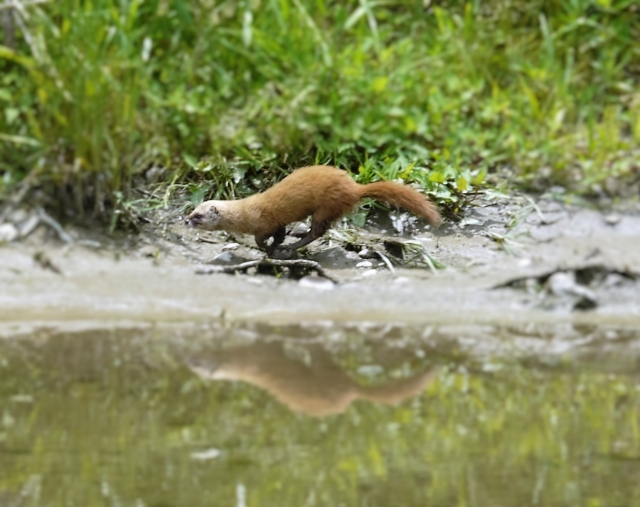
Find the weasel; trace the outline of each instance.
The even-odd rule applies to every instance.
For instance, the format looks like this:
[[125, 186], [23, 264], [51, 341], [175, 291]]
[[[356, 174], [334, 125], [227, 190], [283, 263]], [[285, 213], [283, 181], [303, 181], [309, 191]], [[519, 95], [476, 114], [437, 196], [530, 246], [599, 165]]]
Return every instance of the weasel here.
[[189, 368], [201, 378], [219, 381], [243, 381], [266, 391], [292, 410], [319, 417], [342, 413], [356, 400], [362, 399], [381, 404], [396, 405], [423, 392], [428, 385], [437, 377], [439, 370], [435, 368], [382, 385], [360, 386], [333, 359], [332, 355], [318, 344], [304, 345], [304, 361], [290, 357], [283, 343], [278, 341], [258, 342], [249, 345], [229, 347], [215, 352], [213, 356], [200, 356], [188, 363]]
[[[272, 256], [275, 250], [285, 239], [286, 225], [312, 217], [310, 230], [301, 236], [298, 242], [282, 247], [293, 251], [306, 245], [323, 235], [334, 222], [353, 209], [358, 202], [367, 197], [387, 202], [426, 219], [435, 226], [441, 222], [441, 217], [435, 205], [413, 188], [392, 182], [377, 182], [365, 185], [358, 184], [343, 170], [328, 166], [311, 166], [297, 169], [278, 183], [265, 191], [240, 200], [209, 200], [198, 205], [185, 221], [187, 225], [208, 230], [224, 230], [230, 232], [253, 234], [258, 246]], [[271, 244], [267, 244], [268, 238], [273, 238]]]

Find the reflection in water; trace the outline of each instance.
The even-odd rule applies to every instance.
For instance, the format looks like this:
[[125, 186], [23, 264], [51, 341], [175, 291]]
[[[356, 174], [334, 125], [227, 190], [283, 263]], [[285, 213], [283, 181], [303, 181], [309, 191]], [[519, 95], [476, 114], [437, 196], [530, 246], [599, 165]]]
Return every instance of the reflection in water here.
[[[0, 507], [114, 507], [209, 506], [214, 505], [423, 507], [568, 506], [640, 506], [640, 380], [638, 375], [640, 332], [635, 329], [577, 328], [566, 326], [554, 328], [393, 328], [360, 330], [333, 326], [314, 330], [222, 325], [198, 329], [148, 328], [143, 330], [58, 333], [46, 331], [19, 339], [0, 339]], [[377, 364], [377, 387], [363, 387], [360, 377]], [[192, 367], [203, 376], [240, 382], [202, 382], [184, 362], [195, 357]], [[515, 359], [504, 352], [519, 347], [526, 353]]]
[[422, 392], [435, 377], [435, 369], [431, 369], [404, 379], [377, 386], [360, 386], [336, 364], [329, 353], [319, 345], [309, 345], [304, 348], [304, 360], [288, 356], [282, 342], [259, 342], [248, 346], [240, 346], [224, 349], [217, 352], [214, 360], [207, 361], [200, 358], [197, 362], [192, 362], [190, 367], [198, 375], [204, 378], [215, 380], [243, 381], [265, 390], [292, 410], [302, 412], [312, 416], [324, 416], [341, 413], [355, 400], [361, 399], [384, 404], [395, 405]]

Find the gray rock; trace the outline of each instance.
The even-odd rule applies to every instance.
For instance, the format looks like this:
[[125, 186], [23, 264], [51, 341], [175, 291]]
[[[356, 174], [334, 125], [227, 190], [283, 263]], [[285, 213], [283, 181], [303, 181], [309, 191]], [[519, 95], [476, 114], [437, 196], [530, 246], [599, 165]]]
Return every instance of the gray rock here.
[[355, 265], [355, 261], [349, 257], [348, 253], [341, 247], [335, 247], [320, 251], [311, 258], [313, 260], [328, 268], [337, 269], [341, 269], [353, 267]]

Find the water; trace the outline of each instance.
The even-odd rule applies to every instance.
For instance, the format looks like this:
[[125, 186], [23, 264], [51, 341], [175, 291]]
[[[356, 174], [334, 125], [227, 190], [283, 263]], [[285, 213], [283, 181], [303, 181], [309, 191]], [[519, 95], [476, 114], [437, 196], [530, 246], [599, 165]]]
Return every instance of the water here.
[[0, 339], [0, 506], [425, 506], [640, 506], [640, 379], [638, 375], [640, 330], [591, 327], [428, 327], [366, 326], [338, 327], [327, 325], [278, 328], [254, 325], [59, 331], [43, 330]]

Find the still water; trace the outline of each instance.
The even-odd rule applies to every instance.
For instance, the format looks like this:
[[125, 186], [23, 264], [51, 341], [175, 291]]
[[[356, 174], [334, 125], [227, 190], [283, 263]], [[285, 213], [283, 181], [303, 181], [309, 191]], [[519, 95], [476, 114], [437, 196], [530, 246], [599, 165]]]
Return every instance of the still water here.
[[150, 506], [375, 506], [386, 507], [415, 506], [640, 506], [640, 329], [558, 327], [554, 328], [346, 326], [325, 325], [280, 327], [248, 325], [59, 331], [20, 332], [0, 339], [0, 506]]

